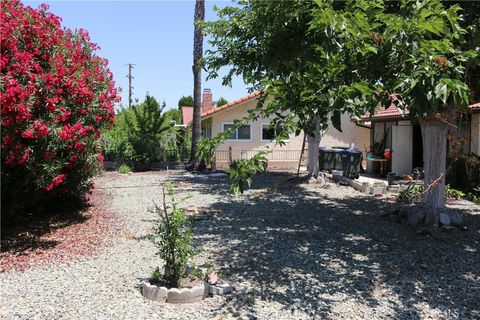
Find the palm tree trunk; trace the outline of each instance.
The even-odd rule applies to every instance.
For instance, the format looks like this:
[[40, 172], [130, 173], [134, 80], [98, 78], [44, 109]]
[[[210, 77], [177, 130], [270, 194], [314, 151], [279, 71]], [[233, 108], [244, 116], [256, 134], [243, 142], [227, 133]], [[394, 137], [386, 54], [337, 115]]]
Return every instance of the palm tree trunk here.
[[197, 148], [201, 135], [201, 60], [203, 56], [203, 30], [197, 23], [204, 20], [205, 10], [205, 0], [196, 0], [194, 18], [194, 33], [193, 56], [193, 64], [192, 69], [194, 77], [194, 88], [193, 93], [194, 103], [192, 127], [192, 141], [190, 157], [190, 163], [188, 167], [193, 170], [197, 167], [198, 163], [197, 154]]

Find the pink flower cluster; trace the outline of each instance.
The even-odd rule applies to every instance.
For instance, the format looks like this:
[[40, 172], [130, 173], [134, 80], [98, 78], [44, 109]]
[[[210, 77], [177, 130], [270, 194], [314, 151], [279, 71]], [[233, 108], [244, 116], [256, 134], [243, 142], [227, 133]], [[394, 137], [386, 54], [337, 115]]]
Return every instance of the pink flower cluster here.
[[114, 119], [114, 104], [119, 102], [119, 95], [106, 61], [95, 54], [99, 47], [90, 41], [88, 34], [85, 30], [72, 31], [61, 27], [61, 19], [48, 11], [48, 6], [42, 4], [38, 10], [23, 5], [19, 0], [6, 0], [1, 3], [0, 19], [2, 26], [0, 30], [1, 43], [0, 70], [3, 82], [0, 91], [2, 174], [18, 174], [18, 166], [22, 167], [30, 174], [25, 177], [44, 190], [50, 191], [67, 182], [74, 170], [84, 170], [92, 165], [89, 161], [98, 161], [96, 155], [99, 151], [99, 140], [102, 130], [110, 125]]
[[55, 188], [59, 186], [65, 179], [67, 175], [65, 174], [58, 174], [48, 186], [44, 186], [41, 188], [47, 191], [50, 191]]

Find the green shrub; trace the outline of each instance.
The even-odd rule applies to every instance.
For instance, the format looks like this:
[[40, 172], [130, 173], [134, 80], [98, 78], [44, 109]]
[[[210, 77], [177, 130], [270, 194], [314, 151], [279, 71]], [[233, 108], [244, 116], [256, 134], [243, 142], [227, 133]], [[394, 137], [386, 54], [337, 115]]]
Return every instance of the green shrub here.
[[233, 170], [237, 169], [238, 166], [240, 162], [240, 160], [232, 160], [229, 164], [229, 169]]
[[131, 172], [131, 168], [127, 165], [122, 165], [118, 168], [118, 172], [123, 174], [127, 174]]
[[102, 162], [100, 134], [113, 122], [115, 103], [119, 101], [119, 96], [106, 61], [97, 55], [98, 46], [90, 42], [88, 33], [81, 29], [73, 31], [61, 26], [61, 19], [48, 11], [48, 6], [42, 4], [38, 10], [27, 6], [16, 0], [2, 1], [0, 13], [2, 39], [1, 44], [0, 82], [1, 160], [0, 166], [1, 194], [1, 221], [21, 219], [25, 213], [54, 212], [53, 204], [79, 204], [87, 199], [89, 190], [93, 187], [92, 178], [99, 172]]
[[[399, 190], [398, 194], [398, 198], [407, 202], [417, 202], [422, 200], [423, 193], [424, 189], [423, 185], [410, 184], [406, 189]], [[459, 190], [452, 188], [448, 183], [445, 187], [445, 197], [458, 199], [466, 197], [465, 193]]]
[[480, 204], [480, 194], [477, 194], [473, 192], [470, 192], [466, 194], [465, 199], [472, 202], [476, 204]]
[[154, 271], [152, 272], [151, 276], [151, 280], [154, 282], [160, 282], [162, 278], [163, 275], [162, 274], [159, 267], [156, 267]]
[[176, 142], [172, 139], [166, 143], [163, 153], [162, 161], [172, 162], [176, 162], [180, 159], [179, 152]]
[[453, 198], [458, 199], [463, 198], [465, 197], [465, 193], [459, 190], [452, 188], [448, 183], [445, 187], [445, 196], [449, 198]]
[[424, 189], [423, 185], [421, 185], [409, 184], [406, 189], [402, 189], [398, 191], [398, 199], [399, 199], [406, 202], [418, 202], [422, 200], [423, 193]]
[[251, 185], [252, 180], [253, 176], [261, 172], [265, 172], [268, 162], [266, 155], [270, 152], [266, 151], [261, 151], [251, 158], [249, 159], [238, 161], [233, 161], [230, 165], [230, 169], [227, 170], [232, 181], [230, 188], [236, 195], [243, 193], [246, 187]]
[[165, 263], [163, 278], [169, 287], [179, 287], [181, 277], [183, 276], [185, 268], [189, 260], [194, 256], [196, 252], [193, 246], [192, 229], [185, 211], [179, 208], [175, 195], [175, 189], [172, 183], [166, 183], [166, 192], [171, 201], [168, 205], [166, 201], [165, 187], [163, 190], [163, 209], [155, 204], [155, 211], [159, 214], [159, 218], [155, 221], [154, 231], [149, 237], [158, 249], [157, 253]]
[[170, 116], [167, 117], [163, 111], [166, 105], [161, 105], [152, 97], [147, 95], [143, 103], [128, 109], [123, 109], [116, 115], [114, 127], [104, 135], [105, 150], [106, 156], [114, 159], [116, 163], [131, 162], [147, 164], [159, 160], [161, 142], [166, 140], [169, 132], [173, 131], [173, 124]]

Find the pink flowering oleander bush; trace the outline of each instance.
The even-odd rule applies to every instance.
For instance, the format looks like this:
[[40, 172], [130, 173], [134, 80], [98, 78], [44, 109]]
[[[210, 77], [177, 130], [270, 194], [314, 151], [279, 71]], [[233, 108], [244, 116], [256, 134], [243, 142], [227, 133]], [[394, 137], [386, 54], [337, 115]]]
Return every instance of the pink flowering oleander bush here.
[[97, 172], [102, 162], [100, 137], [103, 129], [107, 128], [114, 120], [114, 104], [119, 101], [118, 91], [115, 87], [112, 75], [107, 66], [108, 62], [95, 54], [98, 46], [90, 41], [88, 34], [85, 30], [72, 31], [61, 26], [61, 19], [49, 12], [45, 4], [36, 9], [25, 6], [18, 0], [1, 1], [0, 23], [1, 55], [0, 61], [1, 151], [2, 215], [17, 215], [28, 210], [44, 208], [46, 203], [56, 203], [60, 200], [84, 200], [92, 184], [91, 179]]

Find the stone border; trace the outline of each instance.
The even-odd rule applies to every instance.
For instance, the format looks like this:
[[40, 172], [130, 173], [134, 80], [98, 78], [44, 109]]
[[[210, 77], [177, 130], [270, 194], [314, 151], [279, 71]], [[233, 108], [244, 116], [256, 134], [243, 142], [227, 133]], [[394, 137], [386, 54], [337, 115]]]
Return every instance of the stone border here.
[[373, 185], [367, 182], [362, 182], [347, 178], [347, 183], [352, 187], [358, 191], [369, 194], [374, 195], [380, 195], [385, 194], [387, 189], [386, 185]]
[[215, 295], [223, 295], [232, 292], [233, 288], [227, 284], [220, 284], [212, 285], [206, 282], [202, 285], [191, 288], [181, 288], [183, 289], [174, 288], [168, 289], [165, 287], [153, 285], [147, 281], [143, 281], [141, 285], [141, 294], [147, 299], [164, 303], [166, 302], [171, 303], [189, 303], [201, 301], [210, 294]]
[[141, 289], [142, 289], [142, 293], [145, 298], [159, 302], [180, 303], [188, 303], [197, 302], [203, 300], [209, 293], [209, 284], [205, 283], [202, 285], [191, 288], [181, 288], [183, 289], [174, 288], [168, 289], [165, 287], [153, 285], [146, 281], [143, 281]]

